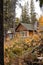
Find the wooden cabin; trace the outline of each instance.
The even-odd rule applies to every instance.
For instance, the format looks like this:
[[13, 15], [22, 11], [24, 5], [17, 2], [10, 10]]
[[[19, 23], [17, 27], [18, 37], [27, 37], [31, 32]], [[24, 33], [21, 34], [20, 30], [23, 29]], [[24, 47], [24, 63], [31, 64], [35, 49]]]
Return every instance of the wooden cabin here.
[[33, 36], [35, 31], [37, 30], [35, 29], [33, 24], [21, 23], [19, 23], [15, 30], [17, 36], [22, 37], [32, 37]]

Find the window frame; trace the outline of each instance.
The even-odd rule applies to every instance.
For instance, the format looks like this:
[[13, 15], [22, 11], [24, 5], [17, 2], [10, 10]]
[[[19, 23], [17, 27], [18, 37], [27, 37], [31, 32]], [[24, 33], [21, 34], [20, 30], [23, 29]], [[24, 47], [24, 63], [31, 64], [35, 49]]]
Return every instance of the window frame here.
[[27, 31], [20, 31], [21, 38], [22, 37], [27, 37]]

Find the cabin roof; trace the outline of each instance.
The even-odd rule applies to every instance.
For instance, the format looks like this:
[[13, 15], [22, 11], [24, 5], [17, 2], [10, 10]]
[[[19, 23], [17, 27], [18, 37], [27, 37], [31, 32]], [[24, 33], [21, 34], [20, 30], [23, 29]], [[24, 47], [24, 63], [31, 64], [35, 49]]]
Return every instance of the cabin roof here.
[[27, 30], [35, 30], [33, 24], [29, 23], [31, 24], [23, 23], [19, 23], [15, 30], [17, 30], [17, 29], [19, 26], [20, 25], [24, 26]]

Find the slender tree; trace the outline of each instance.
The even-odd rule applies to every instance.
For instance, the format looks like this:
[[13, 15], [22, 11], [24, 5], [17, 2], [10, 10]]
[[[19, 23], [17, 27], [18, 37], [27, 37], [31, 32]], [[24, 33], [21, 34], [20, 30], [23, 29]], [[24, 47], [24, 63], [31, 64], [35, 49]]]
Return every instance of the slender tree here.
[[10, 20], [9, 15], [9, 7], [10, 1], [6, 0], [4, 0], [4, 1], [3, 5], [4, 3], [3, 8], [3, 12], [4, 16], [3, 14], [4, 24], [4, 32], [6, 32], [6, 31], [9, 27], [9, 18]]
[[25, 23], [30, 23], [30, 19], [28, 13], [28, 4], [26, 2], [22, 9], [22, 16], [21, 14], [22, 21], [20, 22]]
[[30, 17], [31, 15], [31, 23], [35, 23], [36, 21], [36, 15], [35, 11], [34, 2], [35, 1], [31, 0], [30, 8], [31, 10]]
[[31, 21], [30, 21], [33, 25], [35, 30], [36, 28], [37, 30], [37, 24], [38, 22], [37, 21], [35, 9], [34, 5], [34, 1], [32, 0], [31, 0], [30, 7], [30, 17]]
[[12, 3], [11, 3], [13, 15], [13, 23], [14, 33], [15, 35], [15, 10], [17, 1], [20, 1], [18, 0], [11, 0]]

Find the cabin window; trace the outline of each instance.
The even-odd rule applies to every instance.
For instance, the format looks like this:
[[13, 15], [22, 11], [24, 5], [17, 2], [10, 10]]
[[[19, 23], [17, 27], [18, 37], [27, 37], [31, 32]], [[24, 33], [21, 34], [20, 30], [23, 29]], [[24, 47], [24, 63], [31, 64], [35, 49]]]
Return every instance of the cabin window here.
[[24, 36], [24, 32], [22, 32], [24, 31], [20, 32], [21, 36]]
[[20, 32], [21, 36], [26, 37], [27, 36], [27, 32], [26, 31], [22, 31]]
[[27, 37], [27, 31], [24, 31], [24, 37]]

